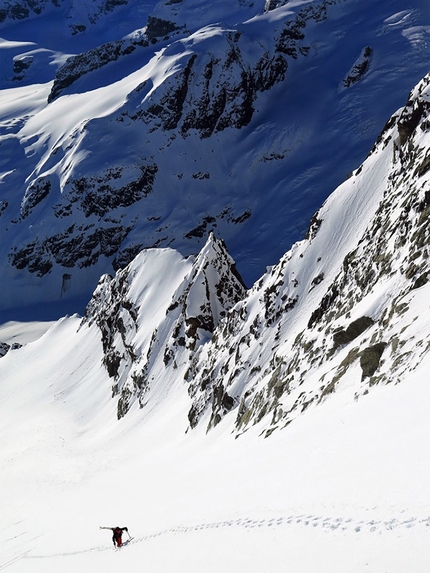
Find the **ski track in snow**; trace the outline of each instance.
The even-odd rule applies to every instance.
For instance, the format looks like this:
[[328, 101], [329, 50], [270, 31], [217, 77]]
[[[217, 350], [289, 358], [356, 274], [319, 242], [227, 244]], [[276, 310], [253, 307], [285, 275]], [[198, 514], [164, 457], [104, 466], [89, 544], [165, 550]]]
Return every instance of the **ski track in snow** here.
[[[416, 517], [392, 518], [388, 520], [377, 519], [361, 520], [344, 517], [328, 517], [316, 516], [304, 513], [305, 514], [274, 517], [268, 519], [240, 518], [214, 522], [204, 523], [188, 526], [177, 526], [148, 535], [132, 538], [133, 543], [141, 543], [152, 539], [171, 534], [188, 534], [204, 530], [234, 528], [254, 529], [259, 528], [300, 527], [321, 528], [328, 533], [332, 532], [349, 533], [374, 533], [379, 535], [399, 529], [424, 528], [430, 527], [430, 516], [424, 517]], [[30, 555], [28, 550], [25, 554], [6, 563], [0, 565], [0, 570], [5, 569], [20, 559], [47, 559], [59, 557], [69, 557], [96, 552], [111, 551], [112, 547], [105, 545], [93, 547], [76, 551], [42, 555]], [[123, 545], [129, 545], [128, 540]]]

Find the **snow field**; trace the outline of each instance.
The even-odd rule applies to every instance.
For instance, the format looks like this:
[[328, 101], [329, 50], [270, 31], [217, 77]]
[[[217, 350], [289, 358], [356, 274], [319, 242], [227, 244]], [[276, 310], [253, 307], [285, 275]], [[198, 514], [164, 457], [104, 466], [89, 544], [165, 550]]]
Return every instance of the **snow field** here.
[[[426, 362], [402, 385], [377, 388], [356, 404], [342, 391], [266, 440], [253, 429], [235, 441], [225, 421], [206, 436], [202, 430], [185, 433], [182, 414], [187, 397], [180, 385], [169, 396], [162, 411], [142, 423], [141, 410], [134, 410], [119, 423], [115, 418], [114, 405], [109, 395], [109, 383], [94, 357], [99, 341], [90, 338], [90, 330], [76, 334], [77, 317], [63, 320], [41, 338], [1, 359], [0, 422], [1, 449], [0, 500], [3, 514], [0, 569], [13, 573], [90, 570], [117, 571], [119, 567], [129, 571], [238, 571], [345, 572], [402, 573], [409, 567], [416, 573], [427, 572], [429, 552], [430, 502], [427, 485], [430, 475], [427, 440], [429, 435], [427, 368]], [[98, 530], [99, 525], [112, 526], [128, 526], [134, 541], [115, 553], [111, 545], [110, 532]], [[86, 336], [85, 352], [77, 352], [77, 338]], [[56, 359], [48, 362], [43, 357], [48, 346]], [[83, 364], [87, 363], [86, 375], [73, 376]]]

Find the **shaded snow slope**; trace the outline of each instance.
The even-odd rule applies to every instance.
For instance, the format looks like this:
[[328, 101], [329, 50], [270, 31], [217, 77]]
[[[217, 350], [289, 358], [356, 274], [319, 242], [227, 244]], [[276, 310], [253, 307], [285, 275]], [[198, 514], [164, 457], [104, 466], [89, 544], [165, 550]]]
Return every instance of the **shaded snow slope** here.
[[[333, 0], [279, 3], [219, 2], [212, 4], [185, 0], [179, 3], [99, 2], [80, 5], [71, 2], [41, 3], [42, 12], [29, 20], [3, 20], [1, 31], [0, 139], [2, 152], [0, 209], [1, 227], [0, 259], [4, 273], [1, 305], [5, 309], [55, 300], [73, 312], [73, 297], [89, 298], [101, 274], [123, 268], [142, 248], [172, 246], [185, 255], [199, 252], [211, 231], [226, 240], [246, 283], [250, 285], [296, 241], [304, 235], [310, 217], [328, 195], [363, 158], [390, 114], [404, 102], [408, 91], [428, 69], [428, 15], [424, 5], [415, 0], [407, 11], [401, 2], [380, 3]], [[62, 34], [51, 34], [53, 27]]]

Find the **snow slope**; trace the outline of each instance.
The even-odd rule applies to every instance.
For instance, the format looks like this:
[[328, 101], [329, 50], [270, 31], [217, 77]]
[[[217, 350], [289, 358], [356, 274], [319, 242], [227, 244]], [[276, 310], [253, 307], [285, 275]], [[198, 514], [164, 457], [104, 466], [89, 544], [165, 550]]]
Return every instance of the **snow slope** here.
[[[427, 485], [430, 475], [427, 441], [429, 435], [427, 361], [402, 385], [379, 387], [358, 403], [340, 394], [265, 441], [251, 432], [235, 441], [227, 428], [219, 426], [208, 435], [199, 430], [186, 434], [180, 412], [187, 398], [178, 386], [165, 404], [162, 414], [143, 424], [138, 411], [116, 422], [106, 376], [93, 355], [100, 355], [100, 343], [87, 328], [84, 346], [77, 316], [62, 320], [40, 339], [18, 351], [21, 358], [17, 364], [12, 352], [1, 360], [2, 373], [0, 430], [2, 435], [0, 489], [2, 513], [1, 571], [26, 573], [101, 569], [107, 573], [120, 569], [135, 571], [145, 569], [162, 573], [173, 571], [248, 571], [339, 572], [401, 573], [407, 569], [420, 573], [428, 571], [428, 535], [430, 524], [430, 502]], [[131, 544], [114, 553], [108, 532], [98, 530], [99, 525], [110, 526], [127, 525], [134, 539]], [[49, 348], [51, 358], [48, 362], [43, 351]]]
[[12, 344], [14, 343], [23, 344], [36, 340], [46, 332], [54, 323], [52, 322], [24, 322], [10, 321], [0, 326], [0, 340], [5, 343]]
[[[407, 106], [394, 115], [365, 162], [327, 201], [313, 219], [307, 239], [299, 243], [247, 293], [243, 293], [225, 247], [212, 236], [198, 258], [184, 259], [174, 250], [147, 250], [113, 278], [103, 277], [90, 302], [84, 321], [78, 315], [61, 319], [37, 340], [10, 351], [0, 360], [0, 399], [2, 543], [0, 569], [13, 572], [139, 569], [158, 571], [252, 571], [339, 572], [402, 573], [407, 568], [419, 573], [428, 571], [430, 515], [428, 437], [429, 366], [428, 271], [427, 263], [429, 78], [425, 77], [411, 93]], [[146, 372], [150, 389], [120, 417], [118, 404], [133, 372]], [[135, 539], [115, 553], [108, 533], [98, 526], [127, 526]], [[371, 374], [360, 357], [383, 341], [385, 346]], [[198, 418], [186, 417], [206, 388], [212, 396]], [[221, 318], [212, 335], [201, 326], [208, 325], [207, 310]], [[181, 316], [201, 320], [195, 329], [183, 331]], [[120, 353], [116, 372], [109, 368], [109, 351]], [[299, 296], [295, 304], [284, 295], [294, 288]], [[190, 359], [195, 374], [184, 376]], [[243, 297], [228, 310], [231, 296]], [[330, 298], [335, 286], [343, 286], [342, 292]], [[224, 385], [220, 394], [215, 376], [219, 375]]]

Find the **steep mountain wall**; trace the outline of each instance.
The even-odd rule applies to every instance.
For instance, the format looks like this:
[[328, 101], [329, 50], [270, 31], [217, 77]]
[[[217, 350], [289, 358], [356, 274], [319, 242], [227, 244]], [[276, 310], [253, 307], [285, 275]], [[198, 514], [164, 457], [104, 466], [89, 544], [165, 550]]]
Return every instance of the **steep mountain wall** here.
[[[0, 261], [4, 272], [4, 290], [0, 306], [4, 310], [32, 303], [63, 302], [65, 312], [75, 296], [89, 297], [100, 276], [125, 267], [143, 248], [174, 247], [185, 256], [199, 252], [211, 231], [226, 240], [248, 286], [298, 239], [304, 236], [309, 218], [351, 169], [361, 162], [387, 118], [426, 69], [427, 26], [419, 4], [401, 13], [396, 3], [375, 5], [369, 0], [318, 0], [296, 3], [220, 2], [210, 6], [197, 1], [160, 3], [118, 2], [74, 3], [70, 2], [21, 2], [19, 6], [28, 10], [27, 18], [10, 20], [12, 13], [1, 23], [6, 40], [0, 46], [3, 94], [0, 110], [0, 142], [2, 150], [0, 211], [1, 223]], [[9, 12], [15, 4], [4, 3]]]
[[[311, 220], [306, 238], [292, 247], [251, 289], [247, 290], [224, 243], [212, 234], [198, 256], [185, 258], [173, 249], [146, 249], [113, 277], [103, 276], [90, 301], [78, 333], [82, 340], [100, 340], [100, 354], [90, 355], [81, 347], [82, 375], [99, 362], [117, 405], [117, 417], [122, 418], [131, 409], [141, 408], [142, 419], [156, 411], [160, 416], [172, 389], [180, 390], [184, 427], [210, 429], [224, 422], [238, 435], [254, 425], [265, 436], [288, 425], [307, 410], [330, 398], [334, 393], [342, 393], [346, 401], [362, 399], [377, 385], [401, 383], [420, 365], [430, 349], [430, 320], [427, 313], [430, 288], [429, 238], [430, 188], [430, 74], [411, 91], [407, 104], [390, 118], [364, 163], [329, 197]], [[1, 353], [12, 353], [19, 360], [19, 346], [1, 345]]]
[[192, 426], [204, 418], [211, 428], [227, 413], [217, 397], [228, 395], [235, 405], [236, 429], [243, 432], [250, 424], [261, 423], [267, 432], [288, 424], [310, 406], [317, 404], [335, 391], [347, 391], [355, 399], [365, 394], [376, 384], [398, 383], [419, 364], [430, 348], [430, 322], [426, 313], [421, 312], [429, 293], [429, 240], [428, 229], [430, 178], [430, 76], [426, 76], [412, 92], [406, 106], [391, 118], [365, 162], [327, 201], [312, 220], [306, 240], [298, 244], [254, 287], [245, 301], [239, 303], [216, 333], [216, 343], [208, 345], [195, 360], [191, 375], [190, 395], [195, 399], [189, 415]]
[[103, 366], [117, 404], [118, 419], [139, 406], [144, 417], [155, 411], [161, 412], [172, 387], [189, 394], [183, 405], [184, 425], [210, 429], [225, 421], [238, 435], [255, 425], [266, 437], [336, 393], [342, 393], [348, 401], [363, 399], [375, 385], [400, 383], [424, 360], [430, 348], [430, 320], [426, 311], [430, 285], [429, 241], [430, 183], [430, 74], [413, 89], [405, 107], [397, 111], [386, 125], [366, 160], [327, 200], [311, 220], [306, 238], [295, 245], [247, 291], [223, 242], [211, 235], [199, 255], [185, 259], [172, 249], [146, 249], [114, 277], [103, 276], [86, 310], [80, 329], [84, 333], [90, 329], [101, 341]]

